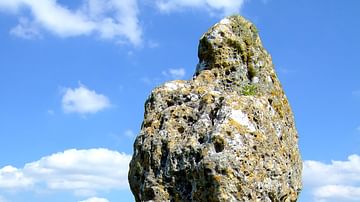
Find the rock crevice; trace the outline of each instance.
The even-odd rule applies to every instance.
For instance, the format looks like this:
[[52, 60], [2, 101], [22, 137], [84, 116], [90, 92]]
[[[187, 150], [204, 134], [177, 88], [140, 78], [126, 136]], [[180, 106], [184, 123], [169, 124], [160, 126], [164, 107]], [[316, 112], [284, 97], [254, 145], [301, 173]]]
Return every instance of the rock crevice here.
[[302, 165], [298, 147], [298, 137], [291, 109], [273, 67], [270, 56], [263, 47], [255, 26], [241, 16], [232, 16], [222, 20], [209, 29], [200, 39], [198, 56], [199, 60], [193, 79], [189, 81], [177, 80], [168, 82], [153, 90], [145, 104], [145, 113], [141, 131], [135, 140], [133, 157], [130, 164], [129, 179], [130, 187], [137, 201], [290, 201], [296, 201], [301, 188], [301, 175]]

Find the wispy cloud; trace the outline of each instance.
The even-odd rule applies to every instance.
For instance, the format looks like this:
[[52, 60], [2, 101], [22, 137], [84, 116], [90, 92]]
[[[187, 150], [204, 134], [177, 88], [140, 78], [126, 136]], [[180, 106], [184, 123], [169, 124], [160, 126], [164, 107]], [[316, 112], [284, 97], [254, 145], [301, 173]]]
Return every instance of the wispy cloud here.
[[47, 114], [50, 115], [55, 115], [55, 111], [51, 109], [49, 109], [48, 111], [47, 109]]
[[221, 12], [224, 15], [226, 15], [234, 13], [238, 13], [242, 7], [245, 1], [246, 0], [156, 0], [156, 4], [158, 8], [159, 9], [164, 12], [168, 12], [181, 10], [189, 8], [193, 8], [207, 10], [212, 13], [217, 13]]
[[135, 45], [140, 45], [142, 41], [142, 31], [139, 22], [138, 16], [139, 12], [136, 0], [84, 0], [82, 4], [76, 9], [72, 10], [61, 4], [55, 0], [40, 0], [36, 1], [30, 0], [0, 0], [0, 11], [12, 13], [17, 16], [23, 16], [27, 14], [23, 8], [29, 9], [31, 14], [26, 16], [26, 18], [20, 18], [18, 25], [13, 28], [10, 32], [15, 35], [25, 38], [33, 38], [40, 35], [39, 30], [46, 30], [60, 37], [72, 37], [76, 36], [96, 34], [102, 38], [107, 39], [124, 42], [128, 41]]
[[153, 77], [145, 76], [140, 79], [140, 81], [146, 84], [151, 86], [158, 85], [168, 80], [175, 80], [182, 79], [184, 78], [186, 74], [186, 70], [183, 68], [171, 68], [161, 71], [161, 74], [158, 75]]
[[[76, 195], [93, 195], [101, 191], [107, 191], [115, 189], [128, 189], [128, 184], [127, 179], [128, 165], [132, 156], [114, 151], [106, 149], [101, 148], [95, 149], [82, 150], [72, 149], [46, 156], [37, 161], [28, 163], [22, 168], [16, 168], [12, 166], [6, 166], [0, 169], [0, 189], [15, 190], [32, 187], [33, 190], [40, 189], [44, 189], [56, 191], [67, 191], [72, 192]], [[89, 202], [98, 199], [96, 198], [90, 199]]]
[[110, 202], [108, 200], [104, 198], [92, 197], [85, 200], [79, 201], [80, 202]]
[[96, 93], [94, 90], [89, 89], [84, 85], [80, 83], [78, 88], [71, 89], [73, 88], [68, 88], [64, 89], [64, 93], [62, 99], [62, 107], [64, 112], [67, 113], [77, 113], [82, 114], [95, 113], [107, 108], [111, 106], [109, 99], [104, 95]]
[[158, 42], [152, 41], [148, 41], [148, 47], [151, 48], [158, 48], [160, 45]]
[[134, 138], [136, 135], [133, 130], [129, 129], [125, 131], [124, 134], [126, 137], [130, 138]]
[[331, 163], [327, 164], [317, 161], [311, 161], [309, 160], [304, 162], [304, 167], [303, 176], [304, 186], [311, 189], [315, 201], [334, 202], [345, 200], [346, 201], [357, 201], [360, 197], [360, 156], [356, 155], [350, 155], [346, 161], [332, 161]]
[[0, 202], [7, 202], [7, 201], [4, 197], [0, 195]]
[[170, 68], [170, 69], [163, 71], [162, 70], [162, 74], [166, 77], [173, 79], [181, 79], [185, 76], [186, 72], [184, 68]]
[[281, 67], [280, 67], [276, 69], [279, 73], [286, 75], [297, 73], [297, 71], [293, 69]]
[[10, 34], [21, 38], [28, 39], [34, 39], [41, 38], [41, 35], [39, 31], [34, 22], [30, 22], [29, 19], [22, 17], [19, 20], [19, 24], [10, 30]]

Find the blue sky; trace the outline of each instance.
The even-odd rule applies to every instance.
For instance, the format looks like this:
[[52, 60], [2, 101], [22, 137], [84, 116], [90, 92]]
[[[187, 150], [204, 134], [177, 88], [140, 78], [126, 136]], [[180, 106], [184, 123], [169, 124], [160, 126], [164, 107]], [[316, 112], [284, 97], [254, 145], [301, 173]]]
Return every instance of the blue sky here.
[[256, 24], [266, 49], [271, 53], [275, 67], [293, 109], [300, 138], [299, 142], [304, 165], [304, 188], [299, 202], [313, 201], [332, 202], [360, 201], [360, 81], [360, 37], [360, 1], [262, 0], [192, 0], [83, 0], [79, 1], [61, 0], [0, 0], [0, 154], [0, 202], [25, 202], [29, 201], [46, 202], [100, 202], [133, 201], [127, 182], [128, 163], [131, 157], [133, 140], [139, 131], [143, 115], [143, 105], [152, 88], [168, 80], [191, 78], [197, 63], [197, 46], [200, 35], [227, 14], [240, 13]]

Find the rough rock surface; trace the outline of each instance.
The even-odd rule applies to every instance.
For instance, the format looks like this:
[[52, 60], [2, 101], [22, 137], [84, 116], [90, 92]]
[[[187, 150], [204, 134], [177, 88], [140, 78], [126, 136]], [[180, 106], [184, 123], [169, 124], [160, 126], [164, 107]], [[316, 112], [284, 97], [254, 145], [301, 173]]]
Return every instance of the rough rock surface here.
[[270, 55], [263, 48], [255, 26], [240, 16], [231, 16], [220, 21], [201, 37], [198, 51], [199, 61], [193, 80], [187, 81], [178, 80], [169, 82], [153, 90], [145, 105], [145, 113], [142, 129], [134, 144], [134, 154], [130, 164], [129, 179], [130, 187], [137, 201], [266, 201], [296, 201], [301, 188], [301, 178], [302, 164], [298, 148], [298, 137], [291, 108], [275, 73]]

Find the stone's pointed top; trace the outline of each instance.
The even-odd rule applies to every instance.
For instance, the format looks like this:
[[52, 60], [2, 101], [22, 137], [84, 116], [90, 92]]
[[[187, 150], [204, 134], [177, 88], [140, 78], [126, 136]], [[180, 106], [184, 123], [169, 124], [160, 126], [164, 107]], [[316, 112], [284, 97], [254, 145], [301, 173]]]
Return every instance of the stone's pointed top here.
[[[234, 15], [223, 19], [218, 23], [213, 26], [201, 37], [199, 47], [198, 54], [200, 62], [200, 65], [197, 71], [197, 73], [202, 70], [207, 69], [218, 68], [224, 65], [234, 64], [242, 59], [242, 62], [246, 62], [248, 50], [246, 49], [250, 46], [258, 47], [262, 47], [261, 42], [259, 38], [257, 30], [255, 26], [244, 18], [238, 15]], [[220, 57], [219, 53], [227, 54], [227, 57], [223, 58]], [[233, 56], [241, 54], [243, 58], [237, 58]]]
[[270, 56], [262, 46], [255, 26], [240, 16], [232, 16], [222, 20], [209, 29], [200, 39], [199, 50], [199, 59], [194, 78], [189, 81], [172, 81], [154, 89], [145, 104], [145, 114], [141, 131], [134, 144], [134, 154], [130, 164], [129, 179], [130, 187], [137, 201], [296, 201], [301, 188], [301, 175], [302, 165], [297, 143], [297, 134], [291, 109], [274, 70]]
[[253, 24], [244, 18], [238, 15], [234, 15], [223, 19], [211, 27], [200, 39], [198, 52], [199, 62], [196, 69], [195, 77], [197, 77], [205, 71], [211, 71], [217, 79], [218, 87], [227, 90], [232, 90], [237, 89], [239, 94], [248, 95], [259, 95], [268, 94], [274, 91], [282, 91], [274, 70], [270, 56], [263, 47], [256, 28]]

